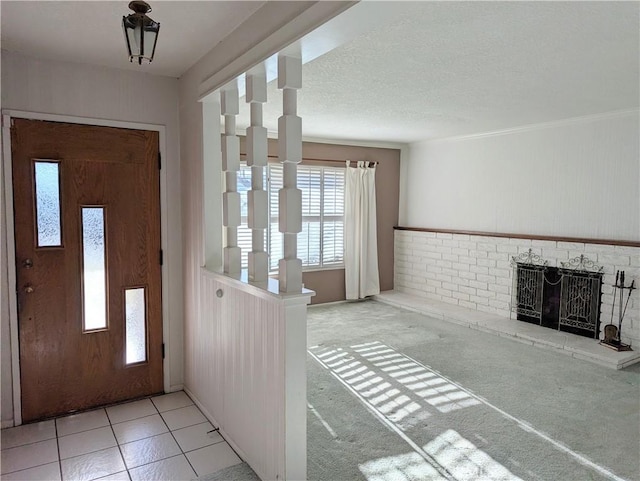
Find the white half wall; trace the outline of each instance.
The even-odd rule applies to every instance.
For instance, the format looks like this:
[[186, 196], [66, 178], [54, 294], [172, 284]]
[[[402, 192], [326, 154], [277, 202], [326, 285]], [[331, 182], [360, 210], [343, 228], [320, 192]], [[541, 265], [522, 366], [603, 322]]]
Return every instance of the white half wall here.
[[[165, 127], [165, 151], [163, 161], [167, 179], [167, 238], [162, 241], [166, 247], [164, 268], [168, 273], [169, 285], [163, 291], [169, 293], [169, 332], [164, 334], [169, 352], [169, 379], [170, 389], [183, 387], [183, 323], [181, 210], [179, 133], [178, 116], [178, 79], [72, 63], [38, 60], [2, 50], [2, 109], [106, 120], [152, 124]], [[5, 362], [5, 347], [9, 341], [4, 339], [8, 333], [8, 317], [3, 314], [9, 293], [2, 281], [2, 342], [3, 352], [1, 372], [2, 396], [1, 414], [3, 423], [12, 418], [13, 407], [5, 393], [11, 393], [11, 362]], [[3, 218], [2, 233], [6, 228]]]
[[402, 170], [402, 180], [400, 224], [404, 226], [443, 229], [639, 241], [640, 237], [640, 132], [638, 110], [568, 120], [496, 133], [416, 143], [411, 145], [407, 161]]
[[190, 348], [186, 354], [186, 389], [197, 404], [239, 454], [263, 480], [306, 480], [306, 306], [313, 291], [295, 295], [279, 295], [277, 281], [271, 279], [269, 290], [250, 285], [245, 281], [236, 280], [204, 269], [200, 270], [200, 305], [198, 309], [199, 323], [186, 323], [185, 338]]

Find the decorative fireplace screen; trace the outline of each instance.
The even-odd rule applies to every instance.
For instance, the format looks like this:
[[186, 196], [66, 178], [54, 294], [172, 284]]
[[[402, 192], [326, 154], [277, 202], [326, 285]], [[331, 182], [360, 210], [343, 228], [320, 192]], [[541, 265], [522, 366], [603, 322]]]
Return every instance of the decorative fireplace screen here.
[[519, 315], [535, 319], [541, 324], [542, 320], [544, 272], [547, 268], [547, 261], [543, 261], [538, 255], [532, 253], [531, 248], [527, 253], [523, 253], [516, 257], [512, 257], [512, 265], [514, 269], [512, 292], [513, 294], [512, 311], [514, 311]]
[[559, 271], [562, 277], [560, 312], [559, 327], [566, 326], [591, 332], [594, 338], [598, 336], [599, 330], [599, 323], [603, 269], [582, 255], [567, 262], [561, 262], [562, 267]]
[[516, 313], [517, 319], [555, 329], [593, 338], [598, 338], [600, 312], [602, 277], [602, 268], [583, 256], [577, 257], [567, 262], [561, 262], [561, 268], [551, 267], [530, 249], [528, 252], [512, 257], [512, 265], [514, 269], [511, 310]]

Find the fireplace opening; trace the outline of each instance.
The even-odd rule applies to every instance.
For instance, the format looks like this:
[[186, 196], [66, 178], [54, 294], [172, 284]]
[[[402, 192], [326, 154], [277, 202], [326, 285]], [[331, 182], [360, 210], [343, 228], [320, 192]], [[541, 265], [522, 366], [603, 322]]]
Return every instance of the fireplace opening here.
[[559, 319], [561, 296], [561, 283], [562, 277], [557, 268], [553, 267], [548, 267], [544, 273], [543, 294], [542, 304], [543, 308], [541, 325], [553, 329], [559, 330]]
[[512, 259], [512, 265], [514, 269], [512, 293], [512, 312], [515, 312], [518, 320], [565, 332], [598, 339], [600, 328], [601, 297], [603, 272], [601, 268], [583, 256], [561, 263], [561, 268], [553, 267], [530, 250]]

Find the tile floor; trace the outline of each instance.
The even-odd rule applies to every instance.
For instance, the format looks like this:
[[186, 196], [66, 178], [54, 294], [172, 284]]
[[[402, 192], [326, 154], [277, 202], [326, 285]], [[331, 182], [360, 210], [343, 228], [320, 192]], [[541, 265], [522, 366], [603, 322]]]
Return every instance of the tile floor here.
[[211, 432], [213, 427], [185, 393], [181, 391], [37, 423], [1, 430], [1, 480], [87, 481], [97, 479], [104, 481], [126, 481], [149, 480], [167, 481], [190, 480], [242, 462], [218, 432]]

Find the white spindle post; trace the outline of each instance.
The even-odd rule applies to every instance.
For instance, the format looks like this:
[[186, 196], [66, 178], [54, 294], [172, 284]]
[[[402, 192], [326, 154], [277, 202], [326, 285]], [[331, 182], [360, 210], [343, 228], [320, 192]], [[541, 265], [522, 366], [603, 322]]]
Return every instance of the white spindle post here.
[[225, 191], [223, 195], [223, 224], [226, 228], [226, 247], [224, 247], [224, 272], [233, 276], [239, 275], [241, 271], [241, 250], [238, 246], [237, 229], [241, 222], [240, 196], [237, 190], [237, 175], [240, 165], [239, 139], [236, 134], [236, 116], [239, 112], [238, 87], [234, 84], [225, 88], [221, 92], [221, 112], [225, 117], [224, 128], [225, 132], [222, 139], [222, 169], [225, 174]]
[[267, 100], [266, 75], [263, 68], [246, 74], [246, 102], [250, 104], [250, 125], [246, 130], [247, 165], [251, 167], [251, 189], [248, 193], [248, 227], [252, 229], [252, 250], [248, 255], [248, 268], [249, 280], [255, 282], [265, 282], [268, 277], [268, 256], [264, 248], [266, 230], [269, 224], [268, 209], [268, 195], [263, 183], [264, 170], [267, 166], [268, 159], [267, 140], [267, 131], [263, 124], [263, 105]]
[[302, 159], [302, 120], [297, 114], [297, 89], [302, 88], [302, 59], [288, 56], [279, 56], [278, 61], [278, 88], [283, 90], [283, 113], [278, 122], [278, 137], [279, 159], [283, 166], [283, 187], [279, 192], [279, 231], [283, 233], [283, 258], [279, 260], [279, 288], [281, 292], [302, 292], [302, 267], [301, 260], [297, 258], [297, 235], [302, 229], [302, 192], [297, 187], [297, 165]]

